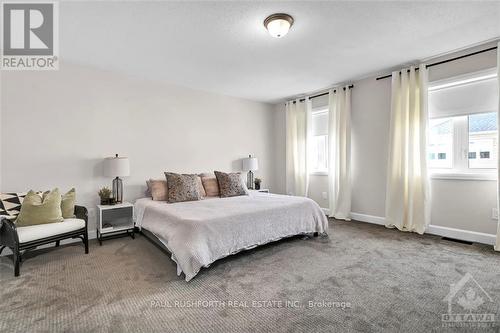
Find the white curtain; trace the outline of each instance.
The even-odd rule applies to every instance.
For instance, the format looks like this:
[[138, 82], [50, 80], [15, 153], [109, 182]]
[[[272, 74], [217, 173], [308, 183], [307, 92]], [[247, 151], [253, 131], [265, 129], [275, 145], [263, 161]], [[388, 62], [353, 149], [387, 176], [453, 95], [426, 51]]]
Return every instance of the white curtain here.
[[[500, 42], [498, 43], [497, 54], [497, 70], [498, 76], [497, 74], [498, 90], [499, 97], [498, 114], [498, 122], [497, 124], [500, 124]], [[499, 159], [499, 163], [497, 167], [498, 176], [497, 183], [497, 187], [499, 190], [497, 194], [497, 200], [498, 204], [497, 207], [500, 208], [500, 201], [499, 203], [500, 197], [500, 158]], [[500, 251], [500, 220], [498, 221], [497, 230], [496, 242], [495, 247], [494, 247], [496, 251]], [[500, 145], [498, 148], [500, 153]], [[497, 125], [497, 129], [500, 128], [498, 125]], [[499, 154], [496, 156], [500, 156], [500, 154]]]
[[339, 219], [350, 220], [351, 204], [351, 178], [350, 163], [351, 153], [351, 90], [347, 87], [329, 91], [329, 113], [328, 136], [328, 174], [329, 196], [329, 216]]
[[427, 72], [425, 64], [421, 64], [418, 71], [413, 67], [392, 73], [392, 94], [389, 153], [386, 195], [386, 227], [395, 227], [402, 231], [409, 231], [423, 234], [430, 221], [430, 207], [429, 186], [426, 158], [428, 116], [427, 111]]
[[295, 104], [292, 100], [286, 104], [286, 193], [290, 195], [303, 196], [307, 196], [308, 192], [309, 179], [308, 146], [312, 140], [310, 140], [312, 123], [311, 102], [307, 97], [303, 103], [296, 99]]

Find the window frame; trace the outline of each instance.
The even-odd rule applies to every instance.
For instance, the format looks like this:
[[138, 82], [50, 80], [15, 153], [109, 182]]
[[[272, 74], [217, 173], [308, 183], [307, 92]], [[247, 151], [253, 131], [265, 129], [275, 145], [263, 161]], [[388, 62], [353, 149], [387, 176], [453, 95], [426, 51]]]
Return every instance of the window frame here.
[[[433, 119], [450, 118], [453, 120], [453, 130], [452, 151], [453, 155], [452, 160], [452, 169], [442, 168], [434, 168], [428, 167], [428, 171], [431, 179], [480, 180], [496, 180], [498, 177], [498, 168], [469, 168], [469, 116], [473, 114], [450, 116], [443, 117], [436, 117]], [[480, 79], [482, 74], [486, 77], [496, 77], [497, 81], [500, 81], [496, 74], [492, 74], [491, 70], [472, 73], [430, 83], [428, 88], [429, 92], [436, 89], [440, 89], [447, 87], [461, 86]], [[480, 114], [498, 112], [498, 110], [485, 110]], [[500, 131], [497, 127], [497, 135], [500, 136]]]

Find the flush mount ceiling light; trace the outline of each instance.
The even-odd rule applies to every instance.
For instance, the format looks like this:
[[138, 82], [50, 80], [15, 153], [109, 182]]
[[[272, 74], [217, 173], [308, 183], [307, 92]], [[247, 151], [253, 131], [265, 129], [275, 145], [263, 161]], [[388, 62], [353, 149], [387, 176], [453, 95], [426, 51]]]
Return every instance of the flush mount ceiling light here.
[[273, 14], [267, 17], [264, 21], [264, 25], [267, 30], [271, 36], [276, 38], [280, 38], [286, 35], [293, 24], [294, 20], [290, 15], [282, 13], [276, 13], [278, 14]]

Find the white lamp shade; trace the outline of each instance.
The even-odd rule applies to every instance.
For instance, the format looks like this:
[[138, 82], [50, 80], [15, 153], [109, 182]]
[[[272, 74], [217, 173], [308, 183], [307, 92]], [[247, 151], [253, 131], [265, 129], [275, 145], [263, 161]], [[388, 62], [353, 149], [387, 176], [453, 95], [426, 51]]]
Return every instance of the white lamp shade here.
[[244, 158], [243, 161], [243, 171], [254, 171], [258, 170], [258, 159], [254, 157], [250, 157], [248, 158]]
[[104, 172], [105, 176], [114, 177], [120, 177], [129, 176], [130, 172], [130, 168], [129, 161], [128, 157], [110, 157], [105, 159], [104, 164]]

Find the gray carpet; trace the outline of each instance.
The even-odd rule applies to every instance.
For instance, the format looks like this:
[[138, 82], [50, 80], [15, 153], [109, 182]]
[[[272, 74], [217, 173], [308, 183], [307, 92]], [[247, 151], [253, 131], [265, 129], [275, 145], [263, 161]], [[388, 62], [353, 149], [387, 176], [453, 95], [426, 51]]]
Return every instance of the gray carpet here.
[[[11, 262], [5, 257], [0, 258], [0, 332], [317, 332], [350, 331], [419, 332], [442, 331], [441, 314], [446, 313], [449, 306], [443, 300], [450, 290], [450, 284], [458, 282], [468, 271], [489, 295], [492, 303], [482, 294], [483, 304], [479, 311], [495, 314], [495, 320], [500, 320], [500, 255], [489, 246], [456, 244], [433, 236], [418, 236], [363, 223], [330, 221], [330, 239], [290, 239], [241, 253], [217, 262], [188, 283], [176, 275], [176, 266], [167, 256], [143, 237], [108, 240], [101, 247], [92, 241], [89, 255], [85, 255], [81, 243], [35, 252], [22, 265], [20, 278], [13, 278]], [[499, 323], [494, 327], [488, 327], [480, 330], [498, 332]], [[309, 301], [319, 302], [310, 307]]]

